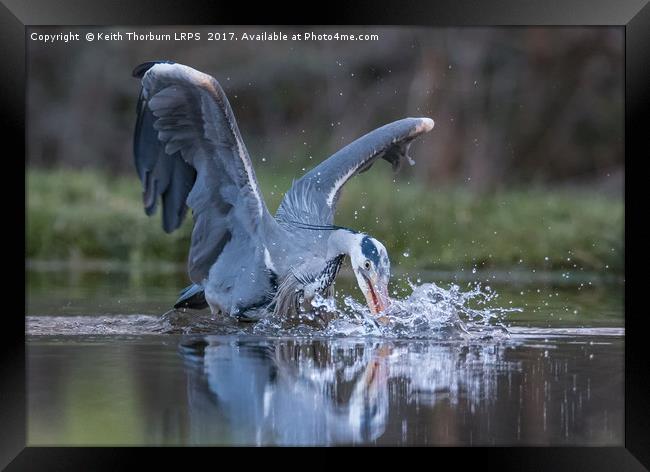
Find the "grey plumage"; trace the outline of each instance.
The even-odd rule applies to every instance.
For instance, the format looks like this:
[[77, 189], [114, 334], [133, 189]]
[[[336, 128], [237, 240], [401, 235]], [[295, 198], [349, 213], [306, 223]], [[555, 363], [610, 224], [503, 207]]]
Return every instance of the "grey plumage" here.
[[379, 157], [391, 163], [396, 172], [406, 159], [413, 163], [407, 153], [412, 140], [426, 130], [426, 122], [416, 118], [407, 118], [382, 126], [349, 144], [308, 172], [295, 183], [287, 193], [278, 209], [276, 217], [282, 222], [300, 221], [318, 225], [331, 225], [333, 222], [335, 206], [343, 186], [354, 175], [367, 171]]
[[[272, 311], [283, 314], [293, 314], [298, 308], [298, 292], [309, 298], [319, 293], [329, 297], [332, 293], [332, 285], [345, 255], [360, 258], [353, 246], [360, 243], [364, 235], [332, 225], [336, 206], [343, 185], [353, 176], [368, 170], [380, 156], [399, 169], [413, 139], [432, 128], [433, 122], [427, 118], [407, 118], [378, 128], [345, 147], [297, 180], [286, 194], [275, 216], [270, 215], [260, 191], [252, 164], [225, 93], [213, 77], [183, 65], [166, 62], [150, 62], [137, 67], [133, 75], [141, 79], [142, 87], [138, 104], [134, 144], [135, 164], [144, 188], [143, 197], [146, 214], [155, 213], [158, 197], [162, 199], [163, 229], [170, 233], [182, 224], [188, 207], [192, 209], [194, 221], [187, 271], [193, 284], [182, 293], [175, 306], [193, 308], [209, 305], [213, 312], [239, 316]], [[367, 276], [381, 274], [387, 276], [388, 269], [375, 271], [374, 264]]]
[[288, 275], [283, 278], [282, 283], [278, 286], [274, 296], [269, 305], [269, 311], [271, 311], [277, 316], [293, 316], [309, 309], [309, 304], [316, 294], [321, 295], [324, 299], [333, 296], [333, 284], [343, 262], [344, 256], [340, 255], [329, 260], [325, 261], [325, 265], [320, 273], [302, 273], [291, 271]]

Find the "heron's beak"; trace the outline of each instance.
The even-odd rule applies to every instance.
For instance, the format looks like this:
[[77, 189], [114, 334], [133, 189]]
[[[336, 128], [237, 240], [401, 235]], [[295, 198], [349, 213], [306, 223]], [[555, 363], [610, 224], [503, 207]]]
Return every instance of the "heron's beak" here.
[[376, 276], [367, 276], [363, 273], [363, 277], [367, 288], [363, 291], [368, 305], [372, 314], [376, 315], [385, 311], [388, 307], [390, 303], [390, 299], [388, 295], [388, 281]]

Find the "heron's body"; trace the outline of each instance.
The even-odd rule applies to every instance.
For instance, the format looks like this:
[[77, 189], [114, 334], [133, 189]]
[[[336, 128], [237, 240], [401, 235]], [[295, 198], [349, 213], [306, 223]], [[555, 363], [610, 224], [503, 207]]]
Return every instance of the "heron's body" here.
[[[258, 309], [266, 309], [273, 300], [279, 286], [294, 269], [294, 274], [316, 279], [322, 272], [327, 263], [326, 244], [330, 235], [318, 230], [318, 236], [313, 231], [287, 228], [281, 226], [269, 225], [271, 230], [250, 241], [246, 235], [235, 232], [217, 260], [209, 271], [207, 279], [203, 283], [206, 301], [210, 306], [212, 311], [238, 315]], [[244, 259], [241, 254], [247, 254]]]
[[353, 176], [366, 170], [380, 157], [399, 167], [412, 140], [434, 126], [429, 118], [408, 118], [383, 126], [348, 145], [297, 180], [286, 194], [275, 216], [269, 213], [259, 189], [253, 168], [226, 96], [214, 78], [183, 65], [170, 63], [144, 63], [133, 72], [142, 79], [134, 144], [136, 166], [144, 186], [144, 203], [147, 214], [153, 214], [160, 195], [163, 208], [163, 228], [169, 233], [181, 225], [188, 207], [193, 210], [194, 222], [188, 268], [193, 284], [184, 291], [176, 306], [194, 308], [209, 306], [213, 313], [256, 318], [270, 312], [293, 316], [317, 294], [330, 297], [334, 280], [345, 257], [349, 256], [359, 283], [371, 308], [376, 313], [386, 305], [389, 270], [388, 254], [382, 244], [367, 235], [333, 225], [335, 207], [343, 185]]

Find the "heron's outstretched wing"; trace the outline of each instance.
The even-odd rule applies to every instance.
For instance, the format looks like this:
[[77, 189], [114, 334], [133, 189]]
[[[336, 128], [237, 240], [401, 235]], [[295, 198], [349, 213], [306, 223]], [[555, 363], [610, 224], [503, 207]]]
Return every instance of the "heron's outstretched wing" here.
[[396, 171], [400, 167], [403, 160], [407, 159], [413, 163], [407, 153], [412, 140], [433, 128], [434, 122], [428, 118], [406, 118], [383, 126], [369, 133], [346, 146], [311, 170], [293, 184], [285, 196], [276, 214], [278, 221], [285, 224], [298, 223], [314, 225], [332, 225], [334, 216], [335, 207], [343, 185], [353, 176], [369, 169], [376, 160], [381, 157], [391, 163]]
[[182, 222], [188, 206], [193, 210], [194, 222], [189, 260], [189, 272], [192, 282], [201, 283], [236, 229], [239, 234], [254, 235], [263, 219], [268, 217], [268, 211], [261, 195], [249, 155], [243, 142], [232, 110], [224, 92], [214, 78], [184, 65], [167, 62], [149, 62], [138, 66], [132, 74], [142, 79], [134, 144], [135, 163], [144, 187], [144, 203], [147, 214], [152, 215], [159, 195], [162, 199], [163, 211], [163, 228], [168, 232], [175, 230]]

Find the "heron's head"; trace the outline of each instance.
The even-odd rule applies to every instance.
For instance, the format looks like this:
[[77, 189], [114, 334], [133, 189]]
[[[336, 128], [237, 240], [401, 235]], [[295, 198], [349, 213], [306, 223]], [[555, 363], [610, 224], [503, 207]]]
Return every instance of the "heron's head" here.
[[377, 314], [384, 311], [388, 306], [389, 302], [388, 289], [388, 284], [390, 276], [390, 263], [386, 249], [382, 243], [375, 239], [367, 235], [359, 233], [355, 239], [355, 243], [349, 253], [351, 264], [359, 286], [365, 297], [368, 305], [373, 314]]

